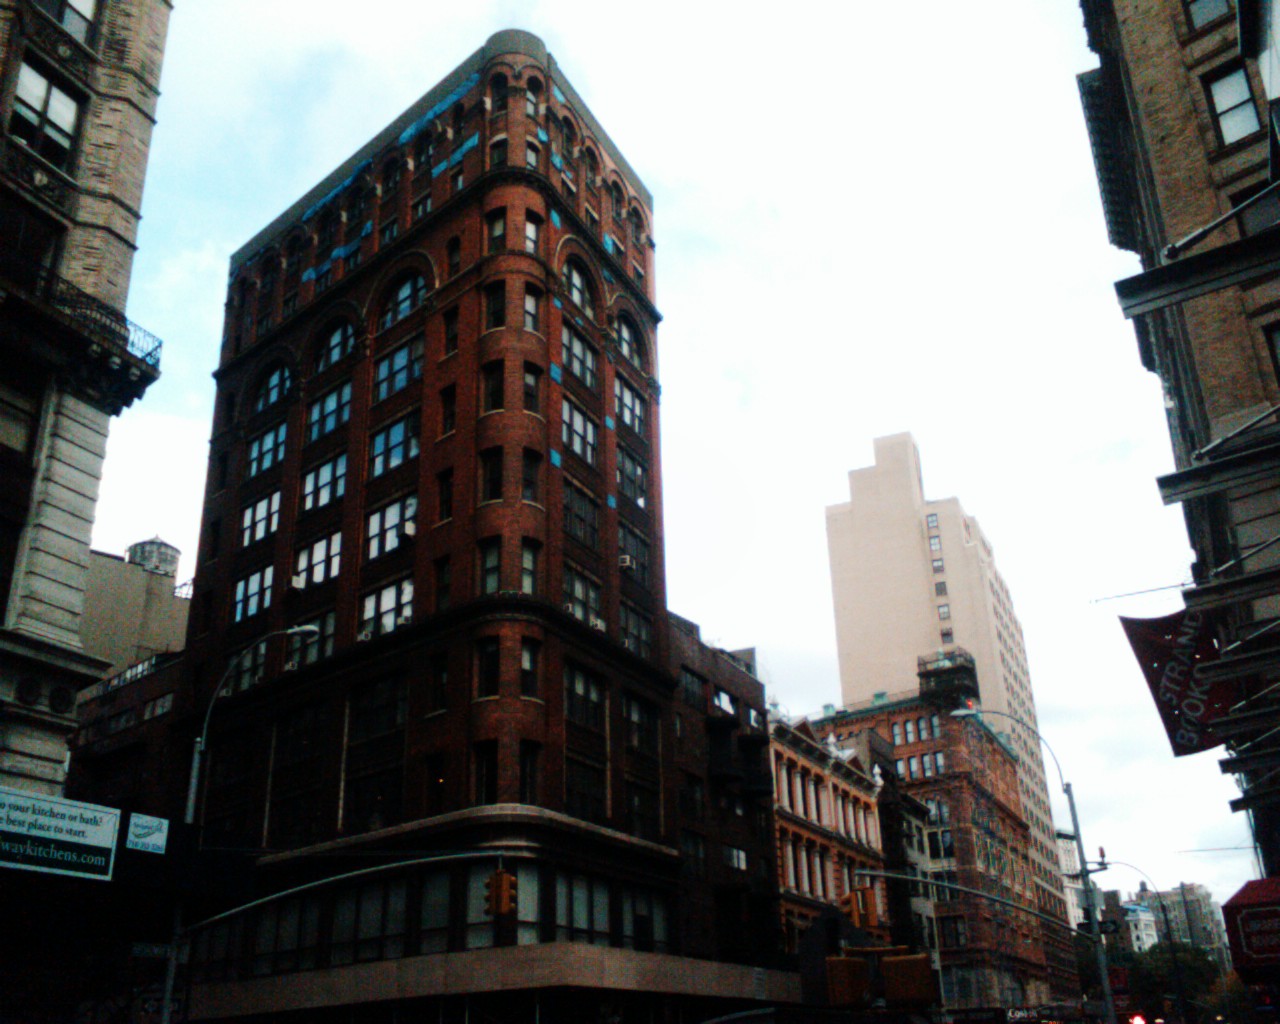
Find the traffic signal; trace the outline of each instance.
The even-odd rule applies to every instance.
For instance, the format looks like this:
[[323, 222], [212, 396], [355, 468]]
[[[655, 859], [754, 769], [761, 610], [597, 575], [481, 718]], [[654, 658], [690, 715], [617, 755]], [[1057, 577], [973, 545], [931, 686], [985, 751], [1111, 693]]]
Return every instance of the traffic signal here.
[[515, 910], [518, 893], [518, 880], [514, 874], [503, 869], [499, 868], [485, 880], [485, 914], [491, 917], [511, 915]]

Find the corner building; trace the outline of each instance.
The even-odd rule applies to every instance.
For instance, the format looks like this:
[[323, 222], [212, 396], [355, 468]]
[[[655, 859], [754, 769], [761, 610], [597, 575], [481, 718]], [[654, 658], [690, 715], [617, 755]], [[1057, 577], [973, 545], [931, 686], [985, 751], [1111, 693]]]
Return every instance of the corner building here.
[[[604, 1013], [615, 987], [661, 999], [781, 998], [789, 981], [730, 963], [767, 956], [777, 924], [762, 687], [743, 672], [726, 684], [714, 731], [733, 764], [715, 783], [722, 806], [739, 807], [732, 838], [711, 827], [699, 865], [681, 847], [681, 727], [713, 731], [703, 716], [677, 717], [665, 597], [650, 195], [535, 36], [502, 31], [233, 256], [189, 642], [190, 685], [178, 710], [194, 733], [226, 667], [234, 694], [214, 707], [200, 818], [204, 847], [259, 850], [257, 884], [266, 893], [382, 862], [392, 866], [364, 884], [337, 881], [195, 934], [193, 1016], [225, 1017], [421, 997], [446, 1018], [492, 998], [507, 1011]], [[518, 879], [514, 919], [486, 915], [485, 883], [500, 862]], [[685, 926], [685, 911], [709, 892], [719, 927]], [[369, 975], [367, 962], [404, 958], [400, 976]], [[770, 944], [745, 942], [754, 921], [768, 923]], [[320, 969], [296, 986], [272, 975]], [[316, 627], [310, 638], [278, 635], [302, 624]], [[429, 866], [394, 867], [428, 855]]]

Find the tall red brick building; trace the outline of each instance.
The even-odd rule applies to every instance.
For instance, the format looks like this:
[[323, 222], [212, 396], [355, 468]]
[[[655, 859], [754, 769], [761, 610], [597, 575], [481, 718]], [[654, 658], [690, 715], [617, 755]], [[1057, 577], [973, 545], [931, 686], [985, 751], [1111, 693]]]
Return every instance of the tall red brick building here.
[[[1133, 320], [1142, 364], [1161, 379], [1176, 470], [1157, 481], [1165, 503], [1182, 505], [1194, 558], [1183, 614], [1153, 625], [1139, 656], [1154, 687], [1176, 755], [1227, 745], [1223, 769], [1236, 775], [1243, 791], [1231, 809], [1248, 812], [1265, 874], [1280, 873], [1280, 788], [1276, 782], [1280, 717], [1280, 548], [1274, 543], [1280, 532], [1280, 247], [1275, 227], [1280, 217], [1280, 188], [1275, 177], [1277, 33], [1272, 5], [1250, 0], [1081, 0], [1085, 29], [1100, 66], [1078, 77], [1110, 242], [1141, 256], [1144, 272], [1116, 285], [1123, 311]], [[1195, 685], [1183, 684], [1175, 653], [1178, 643], [1199, 648]]]
[[[312, 886], [194, 931], [191, 1012], [202, 1020], [372, 1004], [375, 1015], [407, 1008], [445, 1019], [494, 1008], [532, 1021], [540, 1013], [583, 1019], [612, 1012], [622, 995], [644, 1012], [723, 1011], [796, 996], [795, 976], [763, 969], [776, 956], [777, 899], [763, 686], [666, 609], [651, 195], [535, 36], [500, 32], [233, 256], [183, 686], [174, 703], [176, 777], [224, 673], [232, 693], [214, 705], [197, 822], [205, 849], [244, 854], [239, 891], [207, 906], [211, 912], [259, 895]], [[500, 865], [517, 883], [511, 914], [491, 914], [485, 894]]]

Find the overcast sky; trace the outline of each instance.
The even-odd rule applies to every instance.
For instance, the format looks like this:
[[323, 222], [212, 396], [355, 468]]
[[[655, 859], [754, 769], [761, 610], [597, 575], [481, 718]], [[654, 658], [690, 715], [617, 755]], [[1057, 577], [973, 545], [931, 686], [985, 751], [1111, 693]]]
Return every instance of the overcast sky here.
[[[192, 575], [229, 255], [502, 27], [537, 33], [654, 195], [668, 588], [671, 609], [702, 624], [704, 639], [727, 648], [756, 646], [768, 690], [794, 716], [840, 701], [823, 508], [847, 498], [847, 471], [872, 462], [872, 437], [911, 430], [920, 446], [927, 497], [958, 496], [991, 540], [1023, 626], [1042, 730], [1075, 786], [1086, 844], [1144, 868], [1162, 888], [1199, 880], [1224, 900], [1254, 874], [1246, 821], [1226, 807], [1238, 789], [1216, 766], [1220, 751], [1174, 760], [1116, 616], [1165, 614], [1178, 608], [1190, 558], [1179, 509], [1161, 507], [1153, 478], [1172, 467], [1158, 380], [1140, 367], [1134, 335], [1115, 303], [1112, 282], [1137, 270], [1136, 258], [1108, 246], [1074, 76], [1096, 65], [1072, 0], [990, 0], [986, 5], [792, 3], [754, 7], [728, 3], [470, 2], [295, 0], [182, 0], [172, 15], [128, 315], [165, 340], [161, 380], [113, 425], [93, 543], [113, 553], [156, 533], [183, 549], [182, 578]], [[1097, 877], [1103, 888], [1137, 889], [1138, 874], [1120, 867]], [[1056, 821], [1069, 825], [1064, 800], [1051, 783]], [[914, 664], [886, 689], [910, 685]]]

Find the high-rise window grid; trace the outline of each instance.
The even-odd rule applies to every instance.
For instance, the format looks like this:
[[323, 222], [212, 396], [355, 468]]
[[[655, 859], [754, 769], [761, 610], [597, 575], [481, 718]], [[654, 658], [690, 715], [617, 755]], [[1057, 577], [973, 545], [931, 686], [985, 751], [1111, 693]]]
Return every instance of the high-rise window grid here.
[[597, 423], [583, 410], [567, 398], [562, 400], [562, 441], [566, 448], [591, 465], [595, 465], [597, 450]]
[[281, 494], [279, 490], [245, 507], [242, 513], [242, 545], [247, 546], [272, 534], [278, 529]]
[[598, 583], [578, 570], [566, 565], [563, 571], [563, 593], [566, 611], [583, 622], [593, 622], [600, 621], [601, 599], [601, 589]]
[[300, 548], [296, 554], [294, 583], [302, 587], [321, 583], [337, 577], [340, 571], [341, 549], [341, 532], [335, 532]]
[[351, 409], [352, 385], [350, 381], [346, 381], [310, 404], [308, 412], [308, 441], [313, 441], [331, 432], [341, 425], [349, 421]]
[[646, 408], [647, 403], [637, 390], [619, 376], [615, 378], [615, 393], [617, 413], [620, 420], [623, 424], [642, 436], [645, 430]]
[[407, 495], [370, 513], [367, 520], [367, 559], [372, 560], [398, 549], [408, 538], [415, 522], [417, 507], [417, 495]]
[[321, 507], [344, 496], [347, 466], [347, 457], [344, 453], [326, 461], [305, 473], [303, 481], [303, 511]]
[[496, 594], [501, 588], [501, 538], [494, 538], [481, 539], [478, 548], [479, 573], [480, 593], [485, 594]]
[[562, 361], [564, 366], [587, 387], [594, 389], [597, 384], [597, 353], [595, 348], [574, 328], [566, 324], [562, 326]]
[[360, 633], [373, 635], [389, 633], [400, 626], [408, 624], [412, 617], [414, 584], [411, 576], [386, 585], [364, 595], [361, 604]]
[[622, 601], [619, 611], [619, 627], [621, 641], [626, 648], [643, 657], [649, 657], [651, 653], [651, 622], [648, 616]]
[[642, 461], [620, 444], [617, 449], [617, 478], [619, 493], [633, 501], [638, 507], [645, 507], [647, 499], [646, 467]]
[[422, 373], [423, 341], [420, 337], [393, 350], [385, 356], [376, 361], [374, 371], [374, 401], [381, 401], [404, 389], [413, 381], [420, 379]]
[[628, 560], [622, 563], [624, 567], [639, 584], [648, 585], [650, 578], [650, 546], [647, 540], [638, 532], [624, 523], [619, 523], [619, 546], [620, 558]]
[[594, 550], [599, 547], [599, 504], [584, 490], [566, 479], [564, 489], [564, 510], [565, 530], [570, 536]]
[[531, 449], [524, 449], [522, 453], [521, 474], [521, 497], [523, 501], [537, 503], [541, 502], [541, 477], [542, 457], [540, 453]]
[[572, 663], [567, 663], [564, 670], [565, 686], [565, 714], [567, 719], [596, 730], [604, 730], [606, 691], [604, 681], [597, 675]]
[[285, 423], [281, 423], [250, 440], [248, 448], [248, 464], [246, 477], [252, 477], [283, 461], [285, 452], [287, 429]]
[[370, 477], [377, 477], [395, 468], [407, 460], [417, 457], [419, 450], [417, 433], [416, 414], [398, 420], [372, 434], [369, 447]]
[[329, 611], [297, 625], [315, 627], [318, 631], [316, 635], [295, 634], [290, 636], [288, 659], [299, 664], [310, 664], [332, 655], [336, 631], [336, 612]]
[[479, 454], [480, 480], [480, 502], [498, 501], [503, 498], [503, 449], [499, 447], [484, 449]]
[[404, 318], [421, 305], [427, 293], [426, 281], [423, 276], [415, 272], [409, 274], [401, 279], [384, 305], [379, 323], [380, 329], [385, 329]]
[[248, 618], [269, 607], [271, 602], [273, 579], [273, 567], [269, 566], [249, 574], [237, 581], [234, 592], [233, 619], [238, 622]]
[[9, 130], [10, 135], [58, 169], [67, 170], [70, 166], [76, 137], [81, 117], [81, 102], [53, 81], [49, 75], [25, 59], [20, 66]]
[[537, 583], [540, 546], [537, 541], [526, 538], [522, 541], [521, 552], [521, 593], [528, 595], [533, 595], [537, 593]]
[[330, 328], [321, 346], [317, 360], [317, 371], [322, 371], [335, 364], [351, 352], [354, 345], [354, 329], [351, 323], [341, 322]]

